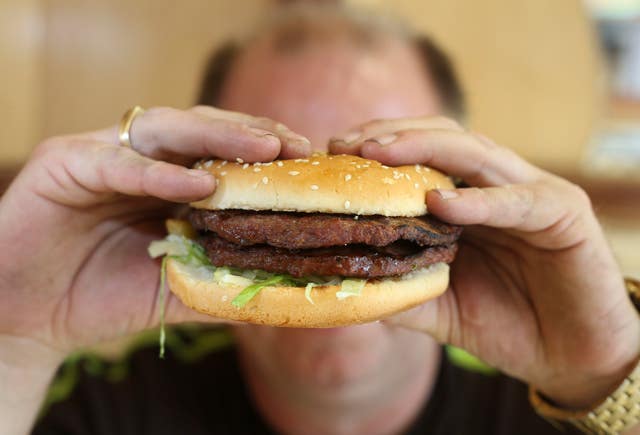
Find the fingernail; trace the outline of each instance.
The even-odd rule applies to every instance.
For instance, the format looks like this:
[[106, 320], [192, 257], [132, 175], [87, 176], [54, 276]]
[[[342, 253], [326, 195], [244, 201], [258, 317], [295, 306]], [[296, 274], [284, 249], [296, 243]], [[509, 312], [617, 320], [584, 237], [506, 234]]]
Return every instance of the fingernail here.
[[441, 198], [445, 200], [453, 199], [459, 197], [458, 191], [454, 190], [437, 189], [435, 192], [440, 195]]
[[331, 142], [342, 142], [346, 145], [351, 145], [357, 141], [362, 135], [362, 131], [350, 131], [343, 135], [336, 136], [331, 139]]
[[248, 128], [249, 132], [255, 136], [259, 138], [263, 138], [269, 140], [278, 140], [279, 142], [279, 138], [274, 134], [266, 130], [255, 128]]
[[291, 130], [283, 124], [281, 123], [276, 123], [274, 127], [276, 131], [277, 131], [280, 133], [289, 133]]
[[189, 176], [200, 179], [208, 177], [212, 179], [217, 183], [217, 181], [213, 175], [209, 172], [204, 170], [194, 169], [189, 169], [185, 171]]
[[372, 141], [377, 143], [382, 146], [386, 146], [392, 143], [397, 139], [397, 135], [393, 134], [387, 134], [385, 135], [379, 136], [374, 138], [368, 139], [368, 141]]
[[309, 139], [303, 136], [297, 135], [295, 136], [295, 140], [305, 145], [311, 145], [311, 143]]

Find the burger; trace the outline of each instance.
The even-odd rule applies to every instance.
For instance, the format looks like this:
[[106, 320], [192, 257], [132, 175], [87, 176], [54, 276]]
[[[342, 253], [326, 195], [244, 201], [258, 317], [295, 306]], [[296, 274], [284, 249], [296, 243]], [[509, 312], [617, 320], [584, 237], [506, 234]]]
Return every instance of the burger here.
[[449, 264], [454, 258], [461, 229], [438, 220], [427, 213], [425, 198], [428, 190], [454, 187], [449, 178], [437, 171], [421, 165], [392, 167], [356, 156], [316, 154], [308, 158], [254, 164], [217, 160], [201, 161], [195, 166], [213, 174], [219, 182], [215, 194], [192, 204], [187, 223], [170, 222], [168, 238], [150, 245], [151, 256], [165, 255], [166, 279], [170, 290], [186, 305], [198, 311], [220, 318], [265, 325], [314, 328], [343, 326], [378, 320], [418, 305], [443, 293], [448, 288]]

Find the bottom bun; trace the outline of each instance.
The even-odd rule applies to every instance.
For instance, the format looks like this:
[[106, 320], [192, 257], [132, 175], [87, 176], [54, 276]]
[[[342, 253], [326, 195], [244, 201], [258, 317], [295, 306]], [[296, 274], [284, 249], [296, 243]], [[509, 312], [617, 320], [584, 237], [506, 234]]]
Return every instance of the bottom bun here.
[[413, 307], [442, 294], [448, 288], [449, 274], [449, 266], [444, 263], [438, 263], [403, 276], [369, 280], [360, 295], [341, 299], [336, 298], [336, 292], [341, 290], [340, 286], [316, 286], [311, 291], [312, 304], [305, 297], [305, 287], [276, 286], [263, 288], [251, 301], [241, 308], [237, 308], [230, 303], [243, 289], [242, 286], [221, 284], [199, 277], [197, 271], [174, 260], [168, 260], [167, 265], [167, 278], [170, 289], [184, 304], [200, 312], [219, 318], [272, 326], [307, 328], [319, 328], [343, 326], [364, 323], [382, 319]]

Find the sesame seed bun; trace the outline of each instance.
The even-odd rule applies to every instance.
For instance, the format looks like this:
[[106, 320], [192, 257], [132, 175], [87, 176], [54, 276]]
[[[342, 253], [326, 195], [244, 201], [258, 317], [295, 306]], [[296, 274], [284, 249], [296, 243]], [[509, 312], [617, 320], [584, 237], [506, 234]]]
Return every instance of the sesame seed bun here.
[[313, 328], [336, 327], [364, 323], [385, 318], [402, 311], [412, 308], [440, 295], [447, 289], [449, 276], [449, 266], [444, 263], [438, 263], [403, 276], [390, 278], [369, 280], [359, 296], [337, 299], [336, 292], [340, 290], [340, 286], [328, 286], [314, 287], [311, 292], [312, 304], [305, 297], [305, 287], [265, 287], [243, 308], [237, 308], [230, 303], [242, 290], [242, 286], [230, 285], [221, 285], [201, 277], [193, 269], [174, 260], [169, 260], [167, 264], [167, 278], [170, 289], [186, 305], [198, 311], [215, 317], [238, 321], [275, 326]]
[[308, 158], [251, 164], [240, 162], [230, 162], [215, 160], [200, 163], [195, 167], [211, 172], [219, 182], [214, 194], [203, 200], [191, 204], [192, 207], [212, 210], [231, 209], [334, 213], [344, 214], [398, 216], [409, 217], [427, 214], [425, 199], [427, 191], [440, 188], [453, 188], [452, 182], [440, 172], [421, 165], [389, 167], [378, 162], [351, 155], [338, 155], [316, 154]]

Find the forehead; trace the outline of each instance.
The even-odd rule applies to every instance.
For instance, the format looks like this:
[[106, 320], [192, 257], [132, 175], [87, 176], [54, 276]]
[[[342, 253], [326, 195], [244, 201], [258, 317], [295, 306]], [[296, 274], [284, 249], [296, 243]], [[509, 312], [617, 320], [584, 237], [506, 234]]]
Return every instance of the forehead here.
[[325, 28], [324, 33], [316, 33], [311, 39], [302, 32], [291, 32], [283, 38], [282, 34], [272, 33], [255, 40], [243, 52], [232, 67], [219, 103], [222, 108], [273, 118], [310, 137], [316, 145], [324, 143], [330, 137], [372, 119], [428, 115], [440, 112], [440, 104], [421, 60], [413, 47], [398, 37], [380, 36], [361, 41], [341, 35], [339, 30], [332, 34]]

